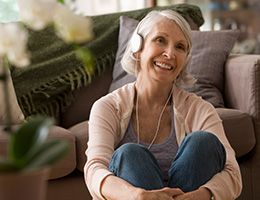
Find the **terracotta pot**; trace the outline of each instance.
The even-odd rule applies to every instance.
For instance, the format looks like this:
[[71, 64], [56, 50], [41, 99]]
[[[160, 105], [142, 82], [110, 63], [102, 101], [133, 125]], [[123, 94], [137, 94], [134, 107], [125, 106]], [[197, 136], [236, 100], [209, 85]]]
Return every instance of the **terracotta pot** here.
[[47, 189], [47, 181], [49, 174], [49, 168], [45, 168], [43, 169], [34, 171], [26, 172], [20, 172], [0, 174], [0, 199], [3, 200], [16, 200], [20, 199], [33, 200], [45, 200]]

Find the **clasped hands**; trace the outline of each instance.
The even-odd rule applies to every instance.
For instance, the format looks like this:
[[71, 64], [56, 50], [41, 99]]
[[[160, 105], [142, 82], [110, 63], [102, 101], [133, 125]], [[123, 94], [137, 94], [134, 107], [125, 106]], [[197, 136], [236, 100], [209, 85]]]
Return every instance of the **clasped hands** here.
[[141, 191], [138, 196], [138, 200], [209, 200], [210, 198], [210, 193], [208, 189], [204, 188], [203, 187], [198, 189], [191, 192], [186, 192], [188, 193], [183, 192], [182, 190], [177, 188], [172, 188], [166, 187], [161, 189], [155, 190], [141, 190]]

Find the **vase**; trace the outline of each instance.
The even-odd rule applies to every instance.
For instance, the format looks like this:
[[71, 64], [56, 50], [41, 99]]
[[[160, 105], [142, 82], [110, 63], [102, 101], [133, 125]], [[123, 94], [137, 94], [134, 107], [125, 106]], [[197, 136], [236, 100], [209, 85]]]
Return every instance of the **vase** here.
[[47, 186], [47, 182], [49, 174], [49, 168], [44, 168], [44, 169], [22, 172], [13, 172], [0, 174], [0, 199], [3, 200], [15, 200], [19, 199], [32, 200], [45, 200], [46, 198]]

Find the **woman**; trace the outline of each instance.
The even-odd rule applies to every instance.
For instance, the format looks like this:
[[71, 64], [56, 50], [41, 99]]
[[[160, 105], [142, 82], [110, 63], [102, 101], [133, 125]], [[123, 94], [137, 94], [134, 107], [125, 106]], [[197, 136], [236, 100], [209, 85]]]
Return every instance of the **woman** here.
[[184, 71], [190, 52], [191, 47], [190, 28], [186, 21], [176, 12], [169, 10], [162, 11], [152, 11], [139, 23], [126, 50], [122, 60], [122, 66], [128, 72], [136, 75], [136, 82], [126, 85], [98, 100], [92, 107], [89, 123], [89, 137], [88, 148], [86, 152], [88, 159], [84, 169], [86, 183], [94, 199], [123, 200], [166, 200], [203, 199], [230, 200], [239, 196], [242, 187], [241, 176], [234, 152], [226, 138], [221, 121], [215, 110], [211, 105], [195, 95], [181, 89], [181, 85], [193, 83], [193, 79]]

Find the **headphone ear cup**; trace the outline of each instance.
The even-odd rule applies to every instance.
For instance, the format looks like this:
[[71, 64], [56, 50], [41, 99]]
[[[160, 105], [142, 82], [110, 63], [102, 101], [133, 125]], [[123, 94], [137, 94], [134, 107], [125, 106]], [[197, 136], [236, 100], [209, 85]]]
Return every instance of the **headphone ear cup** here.
[[142, 36], [137, 33], [134, 33], [132, 37], [130, 43], [131, 41], [131, 49], [133, 53], [135, 53], [139, 51], [140, 49], [141, 51], [142, 45]]

